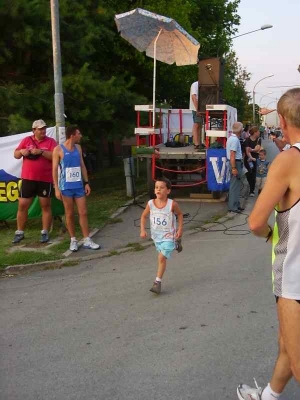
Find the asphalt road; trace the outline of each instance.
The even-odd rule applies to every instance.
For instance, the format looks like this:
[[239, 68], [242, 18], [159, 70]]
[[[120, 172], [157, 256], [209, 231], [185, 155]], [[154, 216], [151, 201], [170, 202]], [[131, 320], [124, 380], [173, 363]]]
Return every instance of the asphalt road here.
[[[205, 400], [237, 399], [236, 387], [240, 382], [251, 383], [254, 376], [260, 385], [268, 383], [277, 351], [277, 329], [276, 308], [271, 286], [270, 245], [247, 233], [246, 215], [240, 215], [225, 225], [242, 225], [224, 233], [221, 226], [217, 228], [218, 232], [198, 232], [185, 238], [183, 253], [172, 255], [163, 283], [163, 291], [159, 297], [149, 292], [156, 270], [156, 254], [153, 247], [140, 252], [124, 254], [57, 270], [39, 272], [14, 278], [7, 278], [0, 281], [1, 304], [0, 323], [1, 344], [0, 377], [0, 400], [7, 400], [109, 400], [140, 400], [144, 399]], [[300, 399], [300, 389], [296, 382], [291, 382], [282, 400]], [[255, 199], [249, 199], [246, 213], [250, 211]]]

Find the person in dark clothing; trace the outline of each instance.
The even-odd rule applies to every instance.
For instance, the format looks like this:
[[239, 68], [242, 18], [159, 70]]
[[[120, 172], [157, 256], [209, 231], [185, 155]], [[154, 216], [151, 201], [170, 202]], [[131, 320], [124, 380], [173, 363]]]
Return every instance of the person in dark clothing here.
[[254, 126], [250, 129], [250, 137], [244, 141], [245, 155], [244, 164], [247, 170], [248, 171], [246, 175], [250, 188], [250, 197], [254, 197], [254, 194], [256, 182], [256, 162], [258, 158], [261, 147], [261, 142], [260, 133], [258, 127]]

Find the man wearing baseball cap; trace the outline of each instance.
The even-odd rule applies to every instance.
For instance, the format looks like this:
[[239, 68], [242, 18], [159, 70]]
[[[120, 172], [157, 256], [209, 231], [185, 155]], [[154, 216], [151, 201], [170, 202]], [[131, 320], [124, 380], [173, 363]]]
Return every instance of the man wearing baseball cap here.
[[14, 239], [12, 243], [18, 243], [25, 238], [24, 231], [28, 217], [28, 210], [35, 196], [38, 196], [42, 212], [42, 229], [40, 242], [45, 243], [49, 241], [49, 230], [52, 222], [51, 201], [51, 197], [53, 190], [52, 167], [52, 153], [57, 144], [53, 138], [46, 136], [46, 123], [41, 119], [33, 122], [32, 127], [33, 135], [24, 138], [15, 150], [13, 155], [17, 159], [23, 159], [21, 176], [22, 182], [19, 193], [17, 220], [17, 228]]

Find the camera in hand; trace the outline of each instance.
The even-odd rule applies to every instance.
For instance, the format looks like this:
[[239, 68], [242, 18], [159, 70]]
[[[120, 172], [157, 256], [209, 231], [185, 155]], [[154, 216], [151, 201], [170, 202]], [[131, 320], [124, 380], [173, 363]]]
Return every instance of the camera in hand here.
[[24, 158], [26, 158], [31, 160], [35, 160], [39, 158], [40, 156], [40, 154], [32, 154], [30, 153], [29, 155]]

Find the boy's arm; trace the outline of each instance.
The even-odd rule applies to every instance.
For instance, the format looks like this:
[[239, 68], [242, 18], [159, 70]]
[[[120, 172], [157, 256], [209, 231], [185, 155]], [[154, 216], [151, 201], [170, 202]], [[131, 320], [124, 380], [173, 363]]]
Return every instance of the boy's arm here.
[[140, 237], [144, 238], [147, 237], [147, 233], [145, 227], [146, 223], [146, 219], [150, 212], [150, 208], [148, 203], [147, 205], [141, 216], [140, 225]]
[[183, 214], [177, 202], [175, 201], [173, 201], [173, 211], [177, 216], [178, 228], [176, 234], [176, 238], [180, 238], [182, 236], [183, 228]]

